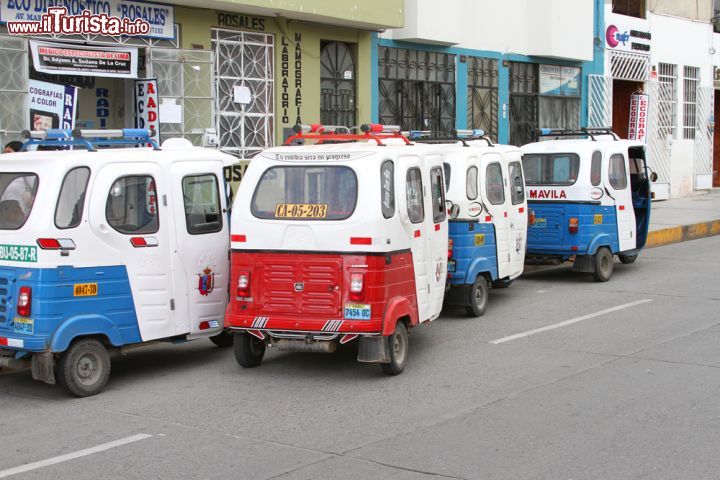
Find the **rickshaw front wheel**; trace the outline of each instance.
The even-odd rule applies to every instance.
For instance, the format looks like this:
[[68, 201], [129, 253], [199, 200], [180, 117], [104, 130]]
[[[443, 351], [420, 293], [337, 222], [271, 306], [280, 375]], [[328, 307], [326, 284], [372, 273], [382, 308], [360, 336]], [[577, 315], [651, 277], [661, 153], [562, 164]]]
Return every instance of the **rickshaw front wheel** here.
[[619, 254], [618, 257], [620, 261], [624, 264], [630, 264], [634, 263], [637, 259], [638, 258], [638, 254]]
[[600, 247], [597, 251], [593, 258], [594, 267], [594, 271], [593, 275], [595, 280], [599, 282], [606, 282], [611, 278], [613, 271], [613, 255], [608, 247]]

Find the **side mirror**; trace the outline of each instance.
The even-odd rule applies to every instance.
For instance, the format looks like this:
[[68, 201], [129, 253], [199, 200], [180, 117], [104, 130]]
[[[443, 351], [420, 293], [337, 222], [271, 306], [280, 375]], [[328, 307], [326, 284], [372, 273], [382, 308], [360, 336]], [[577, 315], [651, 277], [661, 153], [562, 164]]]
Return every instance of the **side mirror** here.
[[460, 208], [458, 204], [452, 204], [452, 205], [449, 211], [450, 219], [456, 219], [458, 216], [460, 212]]
[[651, 182], [655, 183], [658, 179], [658, 175], [656, 172], [652, 171], [650, 174], [650, 178]]

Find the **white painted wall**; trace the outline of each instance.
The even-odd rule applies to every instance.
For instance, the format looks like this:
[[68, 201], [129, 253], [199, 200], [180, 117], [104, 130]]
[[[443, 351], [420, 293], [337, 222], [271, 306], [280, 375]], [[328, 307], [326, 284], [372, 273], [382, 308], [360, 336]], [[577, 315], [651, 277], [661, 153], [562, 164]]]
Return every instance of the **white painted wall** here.
[[382, 33], [382, 38], [442, 45], [451, 45], [469, 49], [578, 60], [592, 60], [593, 50], [593, 0], [407, 0], [406, 5], [405, 27]]

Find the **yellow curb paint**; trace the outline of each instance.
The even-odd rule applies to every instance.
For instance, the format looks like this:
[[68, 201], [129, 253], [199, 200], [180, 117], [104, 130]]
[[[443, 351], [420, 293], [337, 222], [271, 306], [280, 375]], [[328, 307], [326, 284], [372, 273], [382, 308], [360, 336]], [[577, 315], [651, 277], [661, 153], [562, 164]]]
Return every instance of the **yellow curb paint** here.
[[708, 224], [704, 223], [699, 223], [695, 224], [687, 225], [686, 236], [685, 234], [686, 239], [693, 239], [700, 238], [704, 237], [708, 235]]
[[680, 242], [683, 240], [683, 226], [678, 226], [652, 231], [650, 232], [646, 243], [646, 247], [649, 248]]
[[710, 235], [720, 235], [720, 220], [715, 220], [717, 221], [710, 222]]

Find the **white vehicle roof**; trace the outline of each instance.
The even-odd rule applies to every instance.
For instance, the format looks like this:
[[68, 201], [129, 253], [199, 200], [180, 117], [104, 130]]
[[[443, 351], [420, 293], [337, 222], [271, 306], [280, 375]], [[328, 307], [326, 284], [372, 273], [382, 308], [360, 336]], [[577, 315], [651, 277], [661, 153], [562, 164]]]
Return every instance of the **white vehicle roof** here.
[[523, 153], [554, 153], [559, 152], [572, 153], [576, 153], [583, 157], [587, 154], [592, 154], [592, 152], [612, 147], [628, 148], [633, 147], [646, 147], [643, 142], [635, 140], [616, 140], [612, 137], [608, 135], [597, 136], [595, 140], [589, 139], [558, 139], [540, 141], [527, 144], [521, 147]]

